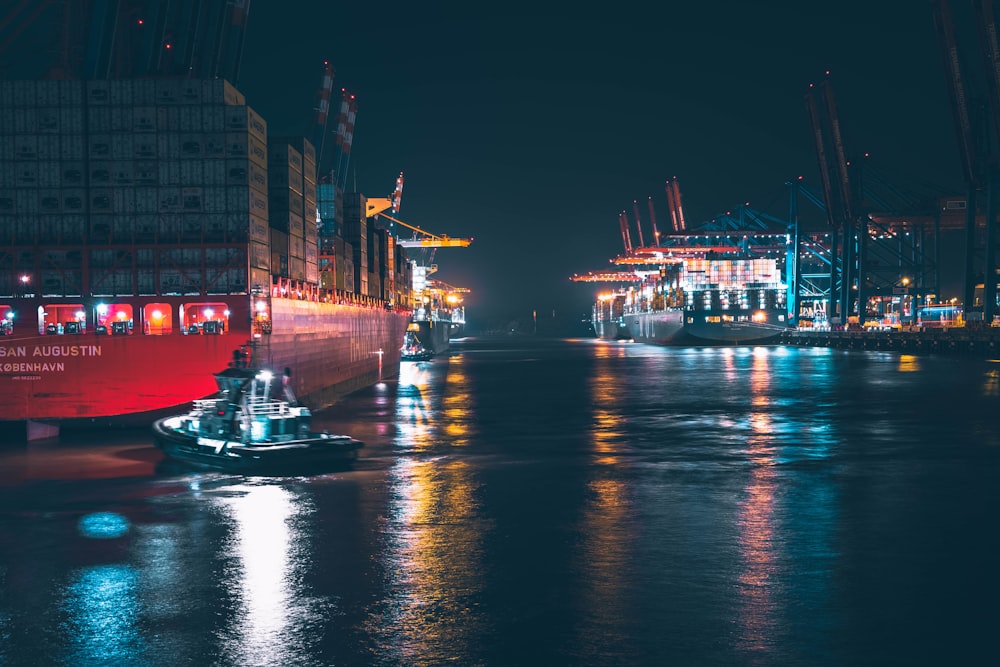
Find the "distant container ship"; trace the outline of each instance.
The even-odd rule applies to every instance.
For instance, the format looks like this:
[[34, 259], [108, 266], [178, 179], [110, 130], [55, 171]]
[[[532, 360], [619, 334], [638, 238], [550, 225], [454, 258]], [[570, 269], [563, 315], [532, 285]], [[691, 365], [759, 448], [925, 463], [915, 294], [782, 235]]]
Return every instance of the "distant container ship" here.
[[778, 338], [787, 328], [787, 285], [782, 278], [782, 270], [777, 259], [731, 256], [706, 248], [688, 252], [664, 247], [655, 249], [647, 248], [627, 258], [634, 270], [628, 275], [636, 281], [632, 286], [599, 295], [593, 307], [592, 323], [597, 337], [607, 340], [625, 340], [662, 345], [685, 344], [738, 344], [767, 342]]
[[364, 196], [333, 192], [340, 213], [335, 230], [318, 225], [316, 151], [307, 139], [268, 137], [266, 122], [246, 103], [242, 93], [222, 79], [0, 81], [0, 422], [26, 422], [29, 438], [53, 435], [60, 423], [142, 415], [175, 408], [214, 392], [213, 375], [244, 349], [253, 348], [266, 365], [291, 369], [294, 393], [315, 406], [398, 373], [399, 348], [412, 312], [410, 264], [388, 231], [376, 228], [366, 216]]

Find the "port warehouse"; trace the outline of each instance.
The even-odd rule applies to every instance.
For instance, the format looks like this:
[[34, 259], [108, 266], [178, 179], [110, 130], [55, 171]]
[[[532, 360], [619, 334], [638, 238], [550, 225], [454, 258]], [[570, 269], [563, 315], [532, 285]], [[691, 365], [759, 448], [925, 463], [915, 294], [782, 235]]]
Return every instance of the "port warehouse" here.
[[375, 227], [365, 214], [365, 196], [317, 185], [316, 153], [311, 143], [303, 137], [268, 137], [266, 121], [247, 104], [243, 95], [224, 79], [126, 79], [118, 80], [0, 81], [0, 264], [0, 297], [22, 297], [29, 293], [52, 297], [138, 295], [181, 297], [186, 295], [243, 294], [275, 284], [284, 291], [341, 300], [411, 309], [411, 266], [387, 230]]

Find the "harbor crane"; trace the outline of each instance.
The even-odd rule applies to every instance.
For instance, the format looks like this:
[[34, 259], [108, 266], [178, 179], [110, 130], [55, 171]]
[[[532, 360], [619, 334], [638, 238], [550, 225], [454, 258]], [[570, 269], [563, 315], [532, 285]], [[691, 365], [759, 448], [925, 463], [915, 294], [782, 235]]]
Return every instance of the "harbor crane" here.
[[[383, 212], [393, 206], [393, 201], [388, 198], [368, 198], [366, 206], [366, 217], [378, 216], [414, 231], [414, 239], [398, 239], [396, 244], [402, 247], [415, 248], [462, 247], [468, 247], [472, 242], [473, 238], [456, 238], [445, 235], [437, 235], [415, 226], [411, 225]], [[417, 239], [416, 235], [421, 233], [422, 237]]]

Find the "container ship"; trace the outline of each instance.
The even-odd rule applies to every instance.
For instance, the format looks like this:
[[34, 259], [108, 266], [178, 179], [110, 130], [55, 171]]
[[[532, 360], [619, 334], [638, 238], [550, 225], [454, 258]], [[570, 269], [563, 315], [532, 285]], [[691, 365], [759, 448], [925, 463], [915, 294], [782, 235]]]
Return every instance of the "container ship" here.
[[572, 281], [617, 284], [616, 289], [599, 294], [592, 308], [592, 324], [596, 337], [605, 340], [624, 340], [663, 345], [722, 345], [763, 343], [776, 340], [788, 327], [788, 283], [784, 280], [785, 246], [783, 235], [760, 231], [685, 231], [676, 178], [666, 184], [675, 232], [661, 235], [656, 229], [654, 212], [650, 199], [650, 219], [657, 246], [643, 246], [637, 206], [635, 214], [640, 243], [638, 247], [632, 247], [629, 223], [624, 212], [619, 217], [626, 253], [612, 260], [621, 270], [574, 275]]
[[291, 371], [293, 391], [315, 407], [399, 372], [400, 346], [412, 313], [412, 266], [390, 233], [368, 219], [364, 195], [344, 193], [334, 176], [322, 177], [313, 143], [303, 137], [269, 137], [266, 121], [247, 104], [244, 95], [224, 79], [131, 78], [91, 80], [19, 80], [0, 83], [0, 423], [26, 424], [28, 439], [54, 436], [63, 424], [141, 419], [213, 393], [213, 375], [238, 355], [256, 354], [260, 363]]
[[598, 337], [609, 340], [629, 339], [639, 342], [663, 345], [680, 344], [738, 344], [761, 343], [776, 339], [785, 330], [787, 286], [782, 282], [777, 260], [764, 258], [745, 259], [692, 257], [682, 258], [654, 254], [647, 256], [632, 256], [645, 263], [635, 265], [640, 280], [633, 286], [599, 297], [595, 305], [593, 324]]

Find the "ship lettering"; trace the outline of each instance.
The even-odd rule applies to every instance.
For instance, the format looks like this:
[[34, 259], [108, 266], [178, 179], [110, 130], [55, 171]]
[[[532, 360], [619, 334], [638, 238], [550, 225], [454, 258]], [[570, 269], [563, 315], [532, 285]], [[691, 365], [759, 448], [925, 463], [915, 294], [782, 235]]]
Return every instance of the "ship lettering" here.
[[[0, 364], [0, 370], [6, 373], [27, 373], [50, 372], [65, 372], [65, 365], [63, 362], [24, 362], [20, 363], [10, 363]], [[18, 380], [24, 378], [14, 378]]]
[[23, 357], [27, 356], [26, 351], [26, 346], [19, 346], [15, 347], [0, 347], [0, 357]]
[[38, 357], [75, 357], [79, 356], [94, 357], [102, 356], [102, 347], [99, 345], [42, 345], [34, 347], [33, 356]]

